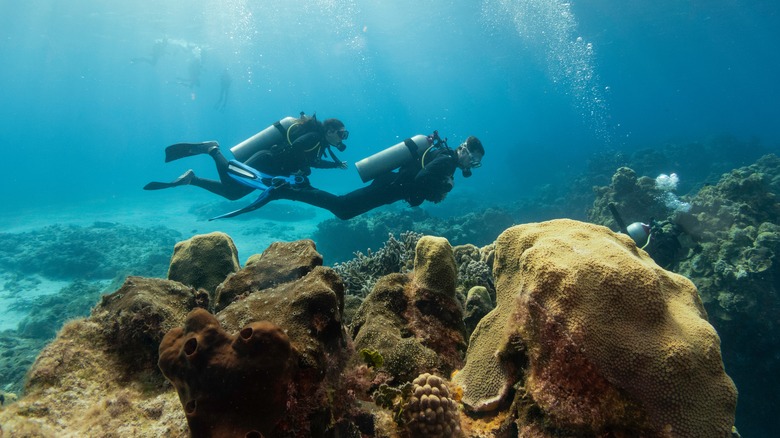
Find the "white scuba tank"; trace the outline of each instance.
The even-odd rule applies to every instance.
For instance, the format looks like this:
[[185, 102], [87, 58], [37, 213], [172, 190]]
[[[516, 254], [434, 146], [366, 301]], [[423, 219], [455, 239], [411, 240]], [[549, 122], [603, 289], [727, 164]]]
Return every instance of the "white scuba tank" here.
[[431, 143], [426, 135], [416, 135], [363, 159], [355, 163], [359, 175], [364, 183], [369, 181], [384, 173], [389, 172], [401, 166], [410, 160], [415, 159], [429, 147]]
[[256, 153], [261, 150], [268, 149], [274, 145], [287, 143], [286, 133], [289, 128], [295, 123], [297, 119], [293, 117], [286, 117], [278, 122], [284, 129], [284, 134], [274, 124], [266, 128], [247, 139], [234, 146], [230, 149], [235, 158], [241, 162], [245, 162]]

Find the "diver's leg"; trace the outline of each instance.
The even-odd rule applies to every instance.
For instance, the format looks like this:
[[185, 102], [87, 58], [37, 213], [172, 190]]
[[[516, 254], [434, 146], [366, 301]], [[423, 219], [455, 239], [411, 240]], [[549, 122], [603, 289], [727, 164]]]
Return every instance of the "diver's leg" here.
[[208, 153], [214, 150], [218, 150], [219, 146], [217, 142], [213, 141], [197, 143], [180, 143], [169, 146], [165, 149], [165, 162], [168, 162], [191, 156]]
[[389, 204], [403, 198], [393, 191], [387, 181], [376, 181], [370, 185], [340, 196], [309, 186], [297, 187], [282, 187], [275, 189], [271, 195], [275, 199], [287, 199], [306, 203], [310, 205], [329, 210], [339, 219], [347, 220], [383, 205]]
[[340, 219], [345, 220], [352, 218], [384, 205], [391, 204], [399, 200], [403, 199], [403, 195], [386, 181], [376, 180], [371, 185], [353, 191], [338, 197], [338, 200], [333, 203], [334, 207], [331, 211]]

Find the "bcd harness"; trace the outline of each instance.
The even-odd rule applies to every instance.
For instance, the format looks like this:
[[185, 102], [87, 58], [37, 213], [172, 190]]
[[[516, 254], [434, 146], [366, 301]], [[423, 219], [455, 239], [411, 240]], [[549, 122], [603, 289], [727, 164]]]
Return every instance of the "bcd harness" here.
[[[289, 128], [285, 129], [283, 125], [277, 120], [273, 125], [281, 134], [283, 138], [285, 138], [287, 143], [286, 147], [291, 147], [293, 142], [291, 138], [291, 133], [294, 127], [301, 125], [303, 124], [300, 122], [294, 122]], [[331, 145], [328, 144], [325, 148], [325, 150], [329, 155], [332, 161], [337, 165], [341, 165], [341, 162], [332, 150]], [[312, 147], [303, 151], [306, 152], [317, 150], [316, 155], [319, 158], [323, 156], [322, 146], [320, 140]], [[302, 112], [300, 113], [301, 118], [308, 117]], [[310, 118], [316, 119], [316, 114]]]

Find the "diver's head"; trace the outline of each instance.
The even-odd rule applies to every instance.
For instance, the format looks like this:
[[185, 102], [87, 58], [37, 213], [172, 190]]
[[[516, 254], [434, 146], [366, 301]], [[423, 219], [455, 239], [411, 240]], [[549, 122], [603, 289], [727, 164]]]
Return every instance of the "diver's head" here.
[[470, 177], [472, 174], [472, 169], [477, 168], [481, 166], [481, 161], [484, 156], [484, 148], [480, 140], [477, 137], [471, 136], [456, 149], [458, 159], [458, 166], [462, 171], [463, 177]]
[[345, 125], [340, 120], [333, 118], [324, 120], [323, 127], [325, 131], [325, 136], [326, 140], [329, 144], [334, 146], [343, 152], [346, 148], [346, 145], [342, 141], [347, 139], [350, 133], [345, 129]]

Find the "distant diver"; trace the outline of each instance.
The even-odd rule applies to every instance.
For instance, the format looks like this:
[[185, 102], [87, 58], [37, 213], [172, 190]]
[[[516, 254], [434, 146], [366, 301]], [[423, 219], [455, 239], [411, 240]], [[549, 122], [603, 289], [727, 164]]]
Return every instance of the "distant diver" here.
[[219, 97], [217, 101], [214, 106], [215, 109], [221, 112], [225, 109], [228, 100], [230, 88], [232, 83], [232, 77], [229, 72], [229, 68], [225, 68], [222, 73], [220, 77], [220, 86]]
[[167, 52], [169, 44], [167, 39], [169, 38], [165, 37], [160, 39], [156, 39], [152, 47], [151, 54], [149, 57], [137, 57], [131, 59], [131, 63], [147, 63], [153, 66], [155, 66], [160, 58]]
[[180, 77], [177, 79], [178, 83], [192, 89], [200, 86], [200, 79], [202, 68], [202, 58], [203, 52], [201, 47], [190, 43], [187, 47], [190, 49], [190, 58], [187, 65], [187, 78], [182, 78]]

